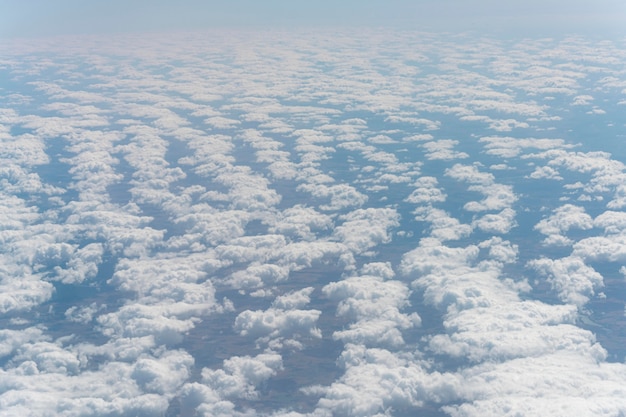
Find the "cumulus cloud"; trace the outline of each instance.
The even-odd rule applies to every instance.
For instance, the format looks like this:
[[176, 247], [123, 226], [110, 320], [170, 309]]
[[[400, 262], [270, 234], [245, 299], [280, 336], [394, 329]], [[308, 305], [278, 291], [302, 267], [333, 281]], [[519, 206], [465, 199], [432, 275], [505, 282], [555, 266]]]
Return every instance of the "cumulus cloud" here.
[[[603, 357], [598, 344], [587, 347], [589, 354], [579, 355], [575, 353], [547, 355], [536, 358], [524, 358], [500, 364], [487, 364], [464, 372], [469, 401], [460, 405], [444, 407], [444, 410], [454, 416], [472, 416], [476, 415], [491, 416], [505, 415], [512, 410], [529, 415], [536, 414], [564, 415], [571, 413], [586, 416], [604, 415], [608, 416], [623, 413], [626, 405], [620, 398], [612, 396], [621, 390], [623, 385], [623, 376], [619, 374], [618, 366], [612, 364], [596, 362]], [[549, 399], [540, 394], [550, 392]]]
[[318, 402], [318, 410], [324, 410], [328, 413], [340, 413], [347, 416], [366, 416], [384, 415], [387, 410], [413, 408], [418, 408], [428, 400], [443, 401], [454, 400], [459, 381], [452, 376], [435, 373], [429, 375], [421, 361], [408, 357], [398, 357], [388, 350], [373, 348], [368, 349], [362, 346], [349, 344], [340, 359], [346, 371], [339, 379], [328, 387], [310, 387], [307, 392], [325, 394]]
[[383, 277], [367, 276], [349, 278], [341, 281], [328, 284], [322, 290], [327, 297], [338, 302], [337, 314], [355, 320], [348, 329], [334, 332], [333, 338], [346, 342], [376, 346], [383, 345], [396, 346], [404, 344], [402, 331], [420, 325], [421, 321], [419, 316], [415, 313], [404, 314], [400, 311], [409, 306], [408, 298], [410, 293], [405, 284], [394, 280], [385, 281]]
[[570, 148], [574, 146], [566, 143], [563, 139], [555, 139], [543, 138], [539, 139], [533, 138], [517, 138], [505, 136], [488, 136], [479, 138], [479, 142], [483, 143], [487, 154], [494, 155], [504, 158], [511, 158], [519, 156], [525, 149], [546, 150], [564, 148]]
[[587, 230], [593, 228], [593, 223], [592, 219], [585, 211], [583, 207], [566, 204], [554, 210], [553, 214], [537, 223], [534, 229], [547, 236], [542, 243], [547, 246], [556, 244], [559, 245], [569, 245], [573, 241], [564, 235], [570, 230], [573, 229]]
[[313, 198], [321, 200], [322, 204], [319, 205], [319, 208], [324, 211], [334, 211], [362, 206], [368, 199], [367, 195], [361, 193], [353, 186], [346, 184], [336, 184], [332, 185], [320, 184], [309, 184], [300, 184], [296, 190], [298, 191], [310, 193]]
[[494, 214], [487, 214], [473, 221], [472, 226], [477, 228], [486, 233], [490, 233], [507, 234], [516, 224], [515, 220], [516, 212], [510, 208], [505, 208], [500, 213]]
[[582, 259], [574, 256], [554, 260], [546, 258], [537, 259], [530, 262], [529, 265], [535, 269], [541, 274], [547, 277], [552, 287], [563, 301], [580, 306], [584, 305], [588, 301], [590, 297], [594, 295], [596, 290], [604, 285], [602, 276], [591, 267], [585, 264]]
[[459, 142], [455, 140], [443, 139], [442, 140], [427, 142], [421, 145], [426, 151], [425, 157], [430, 160], [444, 160], [463, 159], [469, 157], [468, 153], [455, 151], [453, 149]]
[[[620, 45], [577, 38], [526, 40], [516, 45], [495, 40], [393, 32], [276, 33], [211, 32], [202, 34], [142, 35], [27, 41], [4, 44], [5, 109], [0, 109], [0, 306], [4, 321], [0, 336], [0, 405], [8, 415], [154, 415], [327, 417], [331, 415], [368, 416], [440, 412], [455, 416], [496, 415], [624, 415], [624, 368], [610, 344], [600, 347], [593, 333], [578, 326], [582, 314], [592, 315], [604, 284], [601, 273], [624, 275], [625, 245], [626, 169], [605, 144], [580, 138], [586, 150], [575, 151], [578, 133], [568, 124], [574, 111], [582, 124], [613, 119], [624, 87]], [[524, 191], [554, 181], [567, 184], [538, 201]], [[210, 349], [223, 343], [219, 361]], [[310, 374], [294, 361], [317, 368]]]
[[626, 230], [626, 212], [609, 210], [602, 213], [593, 219], [593, 226], [604, 229], [607, 234], [621, 233]]
[[582, 239], [574, 244], [572, 254], [588, 260], [598, 261], [623, 262], [626, 258], [626, 235], [622, 234], [614, 234], [605, 236], [596, 236]]
[[429, 177], [425, 176], [417, 179], [413, 185], [415, 188], [407, 198], [405, 201], [416, 204], [426, 204], [441, 203], [446, 200], [446, 194], [441, 189], [437, 187], [438, 183], [437, 179], [434, 177]]
[[279, 348], [286, 346], [299, 348], [303, 345], [299, 342], [300, 338], [312, 337], [317, 338], [321, 337], [321, 331], [315, 326], [322, 311], [301, 309], [310, 303], [310, 296], [313, 290], [311, 287], [277, 297], [268, 310], [245, 310], [236, 317], [234, 324], [234, 329], [243, 336], [255, 337], [257, 344], [268, 343], [274, 348]]
[[457, 219], [451, 216], [443, 210], [430, 207], [422, 207], [424, 208], [419, 208], [414, 211], [415, 219], [419, 221], [430, 222], [430, 237], [437, 239], [440, 241], [457, 240], [469, 236], [473, 229], [471, 225], [463, 224]]
[[579, 95], [575, 97], [574, 96], [572, 103], [572, 105], [579, 106], [583, 106], [588, 105], [594, 100], [593, 96], [589, 95]]
[[563, 180], [563, 178], [556, 169], [548, 166], [542, 167], [536, 167], [534, 171], [530, 175], [529, 173], [529, 178], [536, 179], [544, 179]]
[[549, 150], [536, 154], [528, 155], [527, 157], [546, 159], [548, 160], [548, 166], [555, 169], [562, 168], [574, 172], [590, 176], [590, 180], [585, 184], [582, 190], [599, 198], [604, 198], [604, 194], [613, 192], [613, 199], [607, 204], [607, 208], [614, 209], [618, 209], [622, 207], [623, 195], [623, 184], [626, 177], [626, 168], [623, 163], [611, 158], [609, 153], [600, 151], [586, 152], [571, 152], [563, 150]]
[[202, 369], [202, 384], [192, 383], [185, 386], [184, 401], [187, 406], [191, 405], [202, 415], [223, 415], [228, 411], [230, 415], [234, 415], [235, 404], [228, 400], [244, 399], [251, 400], [258, 398], [257, 386], [270, 378], [282, 369], [282, 359], [280, 355], [271, 351], [254, 356], [235, 356], [224, 361], [223, 368], [215, 370], [207, 368]]
[[391, 242], [391, 228], [399, 226], [399, 216], [395, 209], [387, 208], [378, 209], [372, 208], [367, 209], [358, 209], [340, 217], [343, 222], [335, 227], [333, 233], [333, 238], [343, 243], [347, 248], [356, 253], [360, 254], [380, 244]]
[[499, 304], [487, 307], [480, 307], [476, 310], [465, 310], [447, 320], [445, 324], [448, 333], [433, 336], [429, 342], [429, 348], [438, 353], [466, 359], [478, 363], [486, 361], [506, 361], [518, 358], [533, 357], [557, 350], [567, 350], [574, 351], [580, 347], [581, 343], [588, 343], [590, 347], [596, 342], [592, 333], [574, 326], [575, 310], [568, 306], [549, 306], [538, 302], [522, 301], [507, 305]]
[[269, 227], [269, 231], [291, 237], [295, 240], [314, 240], [317, 233], [323, 232], [329, 229], [333, 226], [333, 221], [331, 217], [325, 214], [319, 212], [312, 208], [301, 205], [296, 205], [282, 211], [275, 219], [275, 223]]

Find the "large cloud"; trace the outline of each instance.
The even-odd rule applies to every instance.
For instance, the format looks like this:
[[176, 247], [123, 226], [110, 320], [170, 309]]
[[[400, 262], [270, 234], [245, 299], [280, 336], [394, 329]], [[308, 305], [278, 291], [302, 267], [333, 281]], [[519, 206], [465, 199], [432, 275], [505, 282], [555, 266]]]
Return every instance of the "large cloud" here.
[[544, 245], [551, 245], [555, 244], [564, 245], [568, 245], [573, 242], [564, 235], [571, 229], [579, 229], [586, 230], [592, 228], [593, 224], [592, 218], [585, 212], [584, 208], [567, 204], [556, 209], [552, 215], [542, 220], [535, 225], [535, 229], [547, 236], [543, 241]]
[[321, 311], [312, 309], [308, 310], [301, 309], [310, 302], [310, 298], [313, 288], [306, 288], [297, 292], [277, 297], [271, 307], [266, 310], [245, 310], [236, 317], [234, 324], [234, 329], [243, 336], [250, 336], [256, 338], [257, 344], [268, 343], [274, 348], [286, 346], [295, 347], [303, 347], [297, 339], [314, 337], [318, 338], [322, 336], [320, 331], [316, 326]]
[[360, 254], [380, 244], [391, 242], [391, 237], [390, 230], [394, 227], [399, 226], [399, 215], [394, 209], [388, 208], [378, 209], [370, 208], [356, 210], [340, 217], [343, 222], [335, 227], [333, 233], [333, 238], [345, 244], [347, 248], [356, 253]]
[[[597, 128], [618, 129], [625, 55], [618, 43], [588, 42], [581, 38], [528, 40], [518, 43], [396, 32], [243, 33], [214, 31], [202, 34], [145, 35], [28, 41], [2, 45], [3, 107], [0, 111], [0, 352], [0, 409], [9, 415], [53, 415], [356, 416], [434, 413], [440, 411], [455, 416], [494, 415], [624, 415], [624, 364], [606, 362], [619, 355], [611, 345], [602, 348], [591, 331], [580, 328], [581, 314], [594, 317], [600, 296], [615, 297], [612, 278], [625, 274], [625, 165], [606, 151], [609, 142], [589, 140]], [[607, 341], [602, 326], [591, 326]]]
[[403, 313], [402, 310], [409, 306], [408, 298], [410, 294], [405, 284], [395, 280], [386, 281], [380, 277], [374, 276], [351, 277], [345, 280], [328, 284], [323, 289], [324, 294], [331, 299], [338, 302], [337, 314], [353, 320], [348, 329], [334, 332], [333, 338], [352, 343], [365, 344], [369, 346], [396, 346], [404, 344], [402, 332], [420, 324], [420, 317], [415, 313]]

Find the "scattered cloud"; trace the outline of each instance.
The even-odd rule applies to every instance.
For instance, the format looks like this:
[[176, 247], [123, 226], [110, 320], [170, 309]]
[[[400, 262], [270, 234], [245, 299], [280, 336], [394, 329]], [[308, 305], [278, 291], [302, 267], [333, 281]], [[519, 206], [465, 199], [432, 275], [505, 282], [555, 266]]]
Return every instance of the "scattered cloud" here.
[[[581, 317], [594, 314], [595, 301], [613, 291], [614, 277], [626, 275], [626, 168], [608, 142], [594, 141], [574, 125], [598, 126], [599, 117], [617, 123], [624, 87], [624, 51], [617, 42], [591, 42], [583, 38], [531, 39], [517, 42], [384, 31], [261, 33], [211, 31], [204, 33], [20, 40], [4, 47], [0, 112], [0, 354], [0, 408], [10, 415], [91, 415], [366, 416], [421, 413], [424, 407], [453, 416], [550, 415], [619, 415], [626, 414], [624, 368], [613, 346], [603, 344], [601, 325], [593, 331], [581, 328]], [[308, 373], [297, 361], [317, 368]]]

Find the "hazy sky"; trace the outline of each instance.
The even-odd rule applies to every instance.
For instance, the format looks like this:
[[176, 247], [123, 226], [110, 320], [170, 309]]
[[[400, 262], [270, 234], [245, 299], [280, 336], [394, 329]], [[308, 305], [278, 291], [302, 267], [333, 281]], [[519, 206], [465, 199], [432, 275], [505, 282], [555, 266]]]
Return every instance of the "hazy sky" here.
[[323, 0], [309, 1], [291, 0], [179, 0], [175, 2], [166, 0], [0, 0], [0, 36], [7, 37], [65, 34], [176, 30], [223, 27], [380, 26], [433, 30], [506, 30], [528, 32], [594, 32], [607, 30], [617, 30], [626, 25], [626, 3], [622, 0], [513, 0]]

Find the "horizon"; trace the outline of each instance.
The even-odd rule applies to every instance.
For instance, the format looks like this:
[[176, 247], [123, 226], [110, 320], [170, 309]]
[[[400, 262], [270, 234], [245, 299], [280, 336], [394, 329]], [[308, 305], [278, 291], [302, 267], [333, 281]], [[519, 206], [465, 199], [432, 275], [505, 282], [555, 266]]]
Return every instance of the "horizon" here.
[[565, 2], [561, 0], [535, 1], [506, 4], [492, 0], [475, 1], [469, 4], [461, 0], [437, 1], [433, 0], [409, 1], [402, 0], [384, 1], [377, 0], [332, 2], [326, 1], [312, 3], [281, 0], [258, 2], [251, 0], [237, 0], [226, 3], [213, 1], [185, 0], [175, 4], [162, 0], [149, 2], [141, 0], [128, 1], [88, 2], [77, 0], [46, 1], [42, 0], [23, 1], [3, 0], [0, 4], [0, 38], [32, 37], [48, 37], [60, 35], [101, 35], [127, 33], [187, 31], [219, 29], [282, 29], [291, 30], [299, 28], [317, 29], [326, 28], [380, 28], [437, 32], [458, 32], [471, 31], [498, 36], [537, 36], [566, 34], [581, 34], [604, 37], [623, 34], [626, 20], [626, 4], [615, 0]]

